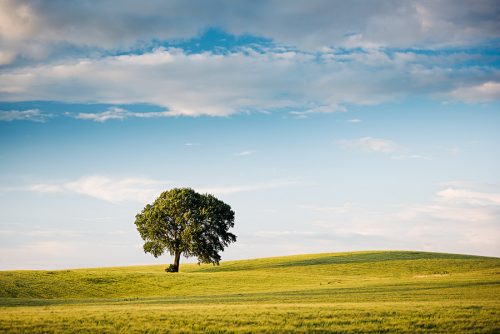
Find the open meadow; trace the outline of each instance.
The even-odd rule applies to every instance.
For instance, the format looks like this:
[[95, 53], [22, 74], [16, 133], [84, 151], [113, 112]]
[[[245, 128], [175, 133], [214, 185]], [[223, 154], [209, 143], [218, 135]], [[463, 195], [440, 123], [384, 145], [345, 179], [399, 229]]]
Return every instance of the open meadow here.
[[229, 332], [297, 332], [450, 333], [454, 332], [493, 333], [500, 331], [500, 259], [450, 254], [415, 252], [392, 251], [388, 252], [363, 252], [304, 255], [223, 262], [220, 266], [183, 264], [179, 273], [164, 273], [164, 265], [45, 271], [0, 271], [0, 333], [55, 333], [76, 332], [122, 333]]

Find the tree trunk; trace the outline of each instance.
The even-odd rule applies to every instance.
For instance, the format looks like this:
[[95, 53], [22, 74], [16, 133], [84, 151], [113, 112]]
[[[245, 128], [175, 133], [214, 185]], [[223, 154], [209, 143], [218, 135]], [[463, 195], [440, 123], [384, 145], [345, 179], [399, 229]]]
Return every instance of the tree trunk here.
[[173, 271], [176, 272], [178, 272], [179, 268], [180, 256], [181, 255], [180, 252], [176, 252], [175, 255], [174, 262], [173, 266], [174, 265]]

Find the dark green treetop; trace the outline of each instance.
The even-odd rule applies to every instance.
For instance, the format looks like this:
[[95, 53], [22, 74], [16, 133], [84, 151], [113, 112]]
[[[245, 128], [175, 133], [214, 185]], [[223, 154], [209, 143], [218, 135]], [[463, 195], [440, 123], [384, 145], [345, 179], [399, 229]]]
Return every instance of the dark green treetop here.
[[218, 265], [221, 258], [219, 253], [232, 242], [236, 242], [236, 236], [228, 231], [234, 224], [234, 212], [229, 205], [208, 194], [200, 194], [189, 188], [175, 188], [164, 192], [151, 204], [146, 205], [142, 212], [136, 215], [135, 225], [142, 238], [145, 242], [143, 247], [145, 252], [157, 257], [167, 251], [174, 256], [174, 264], [169, 267], [168, 271], [177, 272], [179, 268], [180, 254], [189, 257], [197, 257], [199, 263], [212, 263]]

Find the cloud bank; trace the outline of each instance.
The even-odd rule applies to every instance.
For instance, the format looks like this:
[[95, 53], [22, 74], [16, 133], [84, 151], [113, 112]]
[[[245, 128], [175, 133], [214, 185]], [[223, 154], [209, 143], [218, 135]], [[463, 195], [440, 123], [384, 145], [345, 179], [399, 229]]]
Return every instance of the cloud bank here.
[[[298, 115], [346, 111], [348, 105], [371, 105], [413, 97], [434, 97], [442, 100], [493, 101], [500, 97], [497, 86], [500, 81], [500, 71], [490, 67], [479, 71], [477, 66], [466, 67], [457, 72], [453, 69], [464, 62], [462, 54], [420, 55], [409, 52], [384, 52], [380, 50], [357, 50], [343, 55], [338, 49], [315, 54], [272, 47], [260, 52], [250, 48], [244, 48], [225, 54], [209, 52], [191, 54], [176, 48], [158, 48], [149, 53], [112, 56], [94, 59], [82, 59], [60, 63], [9, 69], [0, 72], [0, 100], [9, 101], [50, 100], [71, 103], [92, 103], [123, 104], [146, 103], [163, 107], [166, 111], [153, 113], [135, 113], [113, 108], [101, 113], [77, 115], [77, 118], [99, 121], [137, 117], [198, 116], [202, 115], [225, 116], [237, 113], [287, 110]], [[482, 94], [473, 94], [478, 89]]]
[[150, 1], [146, 4], [131, 0], [101, 1], [90, 5], [85, 2], [70, 2], [58, 0], [25, 1], [5, 0], [0, 3], [0, 48], [2, 52], [0, 59], [5, 65], [19, 58], [42, 59], [58, 53], [71, 53], [71, 47], [78, 47], [84, 51], [126, 49], [146, 43], [153, 38], [163, 40], [192, 38], [208, 27], [220, 27], [232, 34], [248, 34], [267, 37], [279, 43], [295, 46], [305, 50], [317, 50], [335, 45], [347, 47], [385, 46], [394, 47], [460, 45], [470, 45], [500, 38], [500, 7], [496, 0], [458, 1], [449, 0], [437, 1], [424, 0], [408, 1], [389, 0], [371, 1], [332, 1], [328, 0], [288, 1], [285, 9], [281, 1], [275, 0], [262, 2], [244, 1], [235, 2], [222, 0], [207, 2], [200, 0]]
[[[285, 8], [280, 1], [253, 2], [203, 1], [152, 1], [145, 5], [130, 0], [98, 2], [90, 6], [85, 2], [4, 0], [0, 4], [0, 101], [10, 102], [36, 100], [81, 103], [129, 104], [146, 103], [162, 107], [164, 111], [155, 113], [134, 113], [114, 108], [100, 113], [78, 114], [77, 118], [102, 122], [113, 119], [178, 116], [225, 116], [237, 113], [285, 110], [299, 117], [306, 117], [313, 113], [345, 112], [352, 105], [371, 105], [413, 97], [436, 98], [442, 101], [461, 101], [469, 103], [488, 103], [500, 100], [500, 75], [497, 52], [500, 35], [500, 7], [495, 0], [465, 1], [409, 1], [385, 0], [364, 2], [352, 1], [289, 1]], [[207, 30], [214, 27], [221, 29], [231, 36], [253, 36], [245, 44], [231, 47], [213, 41], [210, 49], [193, 51], [188, 45], [197, 45]], [[9, 116], [14, 110], [3, 113], [2, 120], [30, 119], [26, 116]], [[264, 37], [269, 43], [259, 43]], [[30, 120], [42, 120], [41, 115]]]

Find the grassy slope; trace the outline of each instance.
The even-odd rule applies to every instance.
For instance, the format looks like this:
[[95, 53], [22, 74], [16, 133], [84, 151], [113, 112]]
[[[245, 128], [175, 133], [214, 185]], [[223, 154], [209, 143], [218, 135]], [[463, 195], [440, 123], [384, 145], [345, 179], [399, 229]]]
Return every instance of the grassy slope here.
[[163, 271], [165, 266], [147, 266], [47, 271], [14, 271], [0, 272], [0, 332], [86, 332], [90, 329], [96, 332], [114, 332], [233, 331], [250, 332], [261, 331], [306, 332], [313, 331], [370, 332], [500, 332], [500, 259], [448, 254], [413, 252], [357, 252], [307, 255], [224, 262], [218, 267], [206, 265], [181, 265], [182, 273], [168, 274]]

